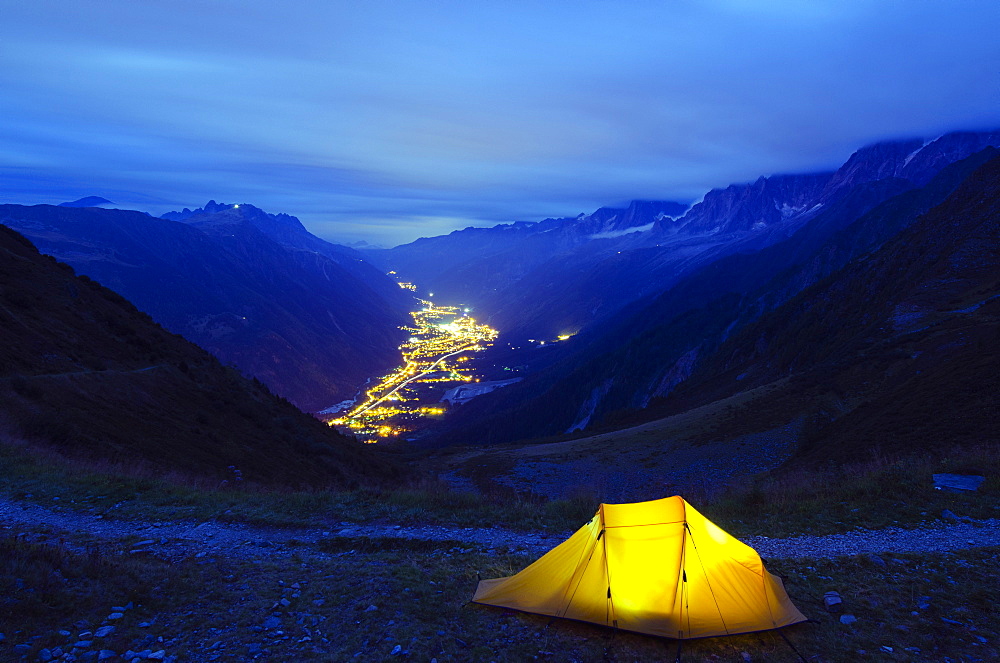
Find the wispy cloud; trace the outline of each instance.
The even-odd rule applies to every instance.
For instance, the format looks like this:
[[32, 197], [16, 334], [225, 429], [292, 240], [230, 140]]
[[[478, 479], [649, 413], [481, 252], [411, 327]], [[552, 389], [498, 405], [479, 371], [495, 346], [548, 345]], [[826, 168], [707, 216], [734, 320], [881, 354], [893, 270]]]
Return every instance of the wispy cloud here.
[[0, 158], [7, 177], [1, 197], [28, 203], [112, 190], [158, 209], [202, 204], [208, 198], [245, 201], [298, 215], [313, 229], [335, 239], [372, 238], [388, 244], [467, 225], [583, 211], [635, 197], [692, 199], [710, 188], [772, 172], [831, 168], [862, 143], [885, 137], [929, 134], [953, 128], [999, 126], [1000, 6], [994, 2], [933, 3], [700, 1], [599, 3], [301, 2], [292, 10], [259, 0], [217, 1], [38, 0], [6, 7], [0, 50]]

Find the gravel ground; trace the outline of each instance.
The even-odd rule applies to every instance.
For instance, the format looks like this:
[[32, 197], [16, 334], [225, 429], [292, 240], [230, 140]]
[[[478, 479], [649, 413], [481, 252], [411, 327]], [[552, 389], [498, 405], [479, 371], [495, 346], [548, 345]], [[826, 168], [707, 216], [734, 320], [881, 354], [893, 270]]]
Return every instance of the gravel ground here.
[[[169, 557], [209, 554], [247, 558], [267, 554], [280, 555], [305, 552], [301, 545], [332, 537], [382, 537], [449, 541], [491, 550], [503, 549], [539, 554], [547, 551], [572, 534], [543, 532], [528, 533], [495, 528], [468, 528], [437, 526], [407, 526], [384, 524], [331, 523], [315, 528], [271, 528], [211, 521], [195, 522], [117, 521], [72, 511], [58, 511], [0, 496], [0, 530], [39, 528], [54, 535], [80, 533], [103, 539], [119, 540], [139, 537], [142, 541], [131, 546], [134, 551], [146, 551]], [[975, 547], [1000, 545], [1000, 518], [912, 529], [891, 528], [821, 536], [798, 536], [780, 539], [763, 536], [745, 537], [744, 541], [766, 558], [833, 557], [859, 555], [914, 552], [940, 552]]]
[[132, 548], [154, 551], [165, 556], [182, 556], [201, 553], [244, 558], [259, 557], [263, 548], [276, 555], [304, 552], [299, 544], [308, 544], [332, 537], [402, 538], [409, 539], [452, 541], [490, 549], [502, 548], [532, 552], [547, 551], [566, 538], [570, 533], [527, 532], [493, 528], [472, 528], [433, 526], [409, 526], [386, 524], [327, 523], [314, 528], [276, 528], [212, 521], [148, 521], [104, 519], [94, 515], [68, 510], [56, 510], [0, 495], [0, 531], [28, 527], [42, 529], [52, 534], [80, 533], [101, 539], [119, 540], [138, 537], [146, 543]]
[[744, 537], [743, 541], [755, 549], [764, 557], [782, 558], [813, 557], [833, 558], [838, 556], [912, 552], [942, 552], [976, 547], [1000, 545], [1000, 519], [988, 519], [941, 526], [914, 529], [888, 528], [877, 530], [859, 530], [846, 533], [821, 536], [796, 536], [782, 539], [763, 536]]

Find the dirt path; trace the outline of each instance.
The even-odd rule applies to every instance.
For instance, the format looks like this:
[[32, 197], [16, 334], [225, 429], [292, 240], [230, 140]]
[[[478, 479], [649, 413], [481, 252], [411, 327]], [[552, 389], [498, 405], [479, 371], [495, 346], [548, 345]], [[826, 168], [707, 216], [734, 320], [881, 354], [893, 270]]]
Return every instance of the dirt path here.
[[[83, 534], [100, 539], [126, 541], [135, 550], [150, 550], [168, 556], [208, 554], [242, 557], [259, 556], [263, 547], [275, 554], [294, 551], [303, 552], [301, 544], [312, 544], [331, 537], [360, 537], [434, 540], [487, 550], [506, 549], [535, 554], [544, 553], [566, 538], [571, 533], [527, 532], [495, 528], [472, 528], [375, 524], [329, 523], [311, 528], [276, 528], [212, 521], [156, 521], [112, 520], [69, 510], [56, 510], [2, 496], [0, 500], [0, 528], [22, 530], [26, 528], [40, 529], [56, 536]], [[753, 536], [742, 539], [766, 558], [824, 557], [913, 552], [941, 552], [975, 547], [1000, 545], [1000, 518], [912, 529], [890, 528], [879, 530], [863, 530], [834, 535], [776, 538]]]
[[120, 370], [92, 369], [77, 371], [57, 373], [24, 375], [19, 374], [13, 375], [0, 376], [0, 380], [4, 380], [52, 378], [72, 376], [89, 375], [95, 374], [99, 375], [116, 374], [136, 374], [167, 367], [167, 364], [158, 364], [136, 369], [124, 370]]

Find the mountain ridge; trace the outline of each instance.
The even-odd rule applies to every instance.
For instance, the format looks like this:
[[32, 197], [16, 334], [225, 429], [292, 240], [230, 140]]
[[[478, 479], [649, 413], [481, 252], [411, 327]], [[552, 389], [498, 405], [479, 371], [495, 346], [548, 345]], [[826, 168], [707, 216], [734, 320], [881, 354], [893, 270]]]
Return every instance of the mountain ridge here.
[[118, 294], [83, 276], [76, 276], [71, 267], [37, 251], [28, 238], [0, 224], [0, 394], [0, 432], [6, 442], [21, 440], [30, 449], [54, 450], [61, 456], [125, 467], [146, 468], [160, 476], [175, 474], [218, 483], [223, 480], [289, 487], [339, 487], [401, 479], [400, 469], [354, 440], [344, 437], [270, 392], [258, 381], [246, 379], [182, 337], [168, 332]]
[[[464, 230], [370, 254], [373, 261], [445, 299], [476, 307], [482, 317], [516, 342], [529, 338], [553, 339], [558, 335], [609, 320], [634, 301], [672, 287], [687, 273], [732, 253], [756, 251], [787, 238], [853, 190], [870, 182], [897, 180], [910, 188], [924, 186], [944, 165], [1000, 142], [1000, 132], [953, 132], [929, 141], [918, 139], [878, 143], [858, 149], [837, 170], [828, 173], [773, 175], [711, 191], [678, 217], [646, 215], [634, 231], [604, 236], [571, 231], [584, 226], [587, 216]], [[615, 214], [614, 208], [601, 208], [590, 217], [605, 219]]]
[[[831, 205], [802, 227], [812, 232], [791, 236], [800, 248], [775, 244], [745, 255], [737, 253], [709, 264], [658, 296], [659, 306], [636, 304], [617, 326], [604, 325], [603, 336], [594, 329], [571, 340], [578, 348], [566, 347], [561, 368], [556, 366], [468, 407], [454, 417], [455, 433], [443, 433], [442, 440], [456, 443], [463, 437], [480, 439], [487, 443], [562, 433], [579, 421], [596, 422], [618, 410], [640, 409], [687, 379], [699, 361], [714, 350], [712, 345], [704, 346], [704, 339], [723, 339], [736, 329], [842, 265], [848, 258], [876, 248], [880, 237], [888, 238], [947, 195], [994, 153], [987, 150], [941, 170], [924, 188], [914, 188], [896, 177], [854, 188], [854, 193]], [[868, 220], [847, 236], [842, 233], [857, 219]], [[825, 239], [839, 236], [844, 235], [832, 245]], [[745, 293], [727, 301], [735, 291]], [[655, 320], [663, 327], [655, 331]], [[472, 422], [481, 417], [481, 425]]]
[[[70, 263], [75, 268], [125, 296], [167, 328], [185, 336], [246, 373], [254, 375], [307, 411], [316, 411], [352, 395], [366, 379], [395, 365], [403, 334], [397, 327], [408, 322], [406, 299], [399, 288], [371, 266], [347, 269], [338, 261], [317, 252], [281, 245], [242, 217], [192, 217], [206, 222], [204, 226], [152, 217], [136, 211], [5, 205], [0, 206], [0, 221], [25, 233], [40, 249]], [[390, 302], [364, 281], [373, 274], [384, 283], [377, 288], [397, 297]], [[361, 264], [349, 256], [341, 259], [348, 265]]]

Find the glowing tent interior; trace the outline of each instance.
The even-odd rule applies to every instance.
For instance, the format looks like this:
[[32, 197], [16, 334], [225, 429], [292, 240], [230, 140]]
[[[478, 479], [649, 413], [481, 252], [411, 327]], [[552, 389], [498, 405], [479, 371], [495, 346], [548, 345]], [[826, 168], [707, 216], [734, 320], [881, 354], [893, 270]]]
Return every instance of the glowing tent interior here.
[[620, 629], [676, 639], [685, 639], [751, 632], [778, 628], [807, 620], [791, 602], [780, 579], [767, 572], [758, 553], [713, 524], [679, 496], [630, 504], [602, 504], [594, 518], [562, 543], [514, 576], [480, 581], [473, 602], [600, 624]]

